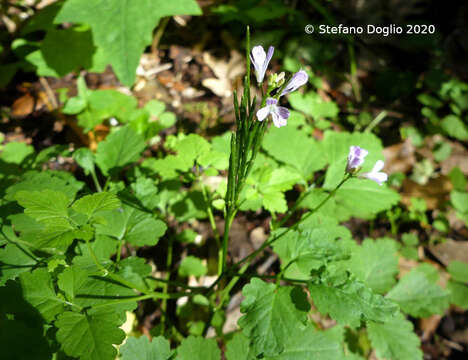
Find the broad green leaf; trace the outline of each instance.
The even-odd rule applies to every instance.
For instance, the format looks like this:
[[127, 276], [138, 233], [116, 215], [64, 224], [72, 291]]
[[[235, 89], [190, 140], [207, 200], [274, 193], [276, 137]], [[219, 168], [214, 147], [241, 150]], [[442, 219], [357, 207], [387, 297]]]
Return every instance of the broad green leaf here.
[[182, 340], [181, 345], [177, 349], [177, 360], [221, 360], [221, 353], [215, 340], [213, 339], [207, 339], [200, 337], [190, 336], [187, 338]]
[[81, 149], [77, 149], [73, 154], [73, 157], [76, 162], [84, 169], [86, 174], [88, 174], [94, 171], [95, 167], [95, 157], [93, 153], [87, 148], [79, 148]]
[[31, 53], [25, 57], [27, 61], [31, 63], [36, 67], [36, 71], [38, 75], [45, 76], [62, 77], [73, 71], [76, 71], [85, 68], [93, 72], [101, 72], [105, 70], [106, 63], [104, 61], [102, 50], [93, 46], [93, 38], [88, 26], [80, 26], [63, 29], [49, 29], [44, 39], [41, 44], [40, 49]]
[[151, 266], [145, 262], [145, 259], [140, 257], [134, 256], [130, 256], [119, 262], [119, 270], [118, 274], [127, 280], [135, 284], [141, 288], [149, 288], [145, 278], [150, 275], [151, 271]]
[[45, 268], [35, 269], [33, 272], [24, 273], [20, 275], [20, 281], [24, 299], [37, 309], [46, 321], [49, 322], [53, 320], [55, 316], [63, 311], [63, 303], [57, 296], [55, 292], [51, 276]]
[[120, 349], [120, 352], [122, 356], [122, 360], [168, 360], [172, 359], [174, 351], [170, 349], [169, 341], [161, 336], [153, 338], [150, 342], [146, 336], [142, 336], [138, 338], [129, 337], [125, 343]]
[[200, 259], [193, 256], [186, 256], [182, 261], [178, 270], [179, 275], [183, 277], [186, 277], [190, 275], [197, 276], [201, 276], [206, 274], [207, 273], [207, 269], [206, 267]]
[[255, 360], [256, 358], [250, 345], [250, 340], [244, 335], [240, 332], [235, 334], [231, 340], [227, 342], [226, 347], [226, 351], [225, 355], [227, 360]]
[[140, 211], [130, 206], [124, 205], [122, 210], [116, 210], [101, 212], [100, 215], [103, 221], [99, 224], [95, 225], [97, 234], [107, 235], [119, 239], [123, 239], [136, 246], [152, 245], [156, 245], [159, 239], [165, 232], [167, 228], [166, 224], [162, 221], [154, 218], [151, 214]]
[[96, 155], [96, 162], [104, 174], [108, 174], [110, 170], [120, 168], [139, 159], [141, 153], [145, 147], [144, 139], [127, 125], [110, 134], [104, 141], [99, 143]]
[[437, 284], [438, 274], [429, 274], [421, 265], [419, 267], [412, 269], [409, 273], [402, 277], [395, 287], [387, 294], [387, 298], [394, 300], [399, 304], [403, 312], [415, 317], [428, 317], [434, 314], [442, 314], [448, 308], [449, 302], [449, 293]]
[[378, 212], [389, 209], [398, 203], [400, 198], [399, 194], [385, 185], [380, 186], [376, 183], [367, 179], [350, 179], [337, 191], [334, 199], [336, 206], [340, 214], [340, 220], [344, 221], [352, 217], [369, 218], [374, 216]]
[[31, 191], [52, 190], [58, 192], [62, 192], [67, 196], [70, 201], [73, 200], [76, 194], [85, 184], [76, 180], [73, 174], [59, 171], [47, 171], [39, 172], [31, 171], [26, 173], [21, 177], [21, 181], [9, 187], [6, 191], [5, 199], [9, 201], [15, 200], [15, 194], [20, 191]]
[[326, 162], [325, 156], [319, 143], [311, 137], [303, 130], [299, 130], [293, 127], [287, 127], [279, 129], [272, 126], [266, 134], [262, 144], [263, 148], [273, 157], [277, 160], [289, 165], [295, 168], [301, 174], [304, 181], [308, 181], [314, 172], [323, 168]]
[[20, 164], [30, 155], [34, 153], [34, 148], [30, 145], [20, 142], [10, 142], [5, 145], [0, 153], [0, 160], [7, 162], [7, 163]]
[[359, 246], [354, 249], [349, 265], [351, 272], [367, 286], [371, 288], [374, 292], [382, 294], [388, 291], [396, 282], [395, 278], [399, 271], [398, 264], [398, 260], [396, 244], [392, 239], [386, 238], [382, 238], [377, 240], [367, 239]]
[[342, 332], [340, 330], [341, 336], [336, 336], [336, 328], [323, 331], [317, 331], [311, 324], [306, 327], [299, 327], [294, 328], [285, 344], [285, 348], [283, 352], [277, 356], [271, 357], [267, 357], [268, 360], [331, 360], [344, 359]]
[[456, 281], [464, 283], [468, 283], [468, 263], [463, 262], [459, 261], [451, 261], [448, 266], [447, 269], [452, 278]]
[[114, 0], [104, 0], [91, 6], [87, 0], [69, 0], [64, 5], [55, 19], [55, 23], [68, 22], [79, 22], [89, 24], [92, 30], [94, 42], [98, 48], [102, 48], [108, 63], [110, 63], [122, 83], [128, 86], [132, 85], [135, 79], [136, 71], [141, 55], [146, 47], [151, 43], [153, 30], [157, 25], [160, 19], [165, 16], [180, 15], [186, 14], [191, 15], [198, 15], [202, 12], [194, 0], [179, 0], [168, 2], [164, 0], [147, 1], [143, 0], [126, 1]]
[[119, 324], [117, 316], [111, 312], [107, 313], [98, 313], [93, 315], [89, 315], [68, 311], [61, 314], [55, 324], [58, 329], [56, 336], [64, 351], [67, 355], [84, 360], [114, 360], [117, 354], [117, 350], [113, 346], [113, 344], [120, 344], [125, 337], [124, 331], [118, 328]]
[[58, 221], [61, 221], [68, 218], [68, 208], [69, 200], [64, 193], [50, 190], [45, 190], [41, 191], [19, 191], [15, 197], [20, 205], [25, 208], [24, 213], [40, 222], [48, 223], [52, 224]]
[[353, 327], [358, 327], [362, 320], [371, 320], [381, 322], [387, 321], [397, 312], [398, 306], [393, 302], [384, 298], [380, 295], [374, 293], [362, 283], [356, 280], [348, 279], [343, 283], [336, 286], [330, 285], [325, 281], [321, 284], [309, 284], [310, 293], [314, 303], [322, 314], [328, 314], [339, 323], [345, 325], [349, 325]]
[[201, 191], [187, 191], [189, 192], [180, 193], [177, 201], [171, 205], [170, 210], [175, 216], [179, 221], [187, 221], [194, 218], [198, 219], [202, 219], [207, 218], [207, 206]]
[[441, 124], [442, 127], [448, 135], [453, 137], [459, 140], [468, 140], [468, 127], [458, 116], [451, 114], [443, 118]]
[[66, 296], [69, 301], [73, 302], [77, 294], [76, 292], [83, 287], [86, 282], [88, 278], [88, 273], [80, 267], [76, 266], [70, 266], [65, 269], [62, 273], [58, 275], [58, 287], [64, 292]]
[[[345, 227], [339, 226], [319, 226], [308, 230], [300, 232], [294, 231], [290, 231], [273, 243], [273, 250], [281, 257], [282, 267], [288, 266], [285, 273], [286, 277], [309, 279], [313, 270], [316, 270], [332, 261], [341, 260], [345, 259], [349, 254], [346, 248], [342, 244], [338, 239], [351, 239], [351, 234]], [[275, 231], [271, 236], [273, 238], [282, 234], [286, 229], [282, 228]]]
[[5, 247], [0, 249], [0, 286], [5, 284], [7, 280], [14, 279], [22, 273], [26, 272], [30, 272], [36, 263], [33, 257], [27, 252], [23, 250], [14, 244], [7, 244]]
[[455, 209], [462, 214], [468, 214], [468, 192], [463, 191], [452, 191], [450, 194], [450, 199]]
[[309, 92], [304, 95], [298, 92], [294, 92], [289, 97], [289, 101], [294, 109], [301, 111], [310, 116], [315, 120], [319, 120], [322, 118], [334, 118], [339, 114], [339, 109], [337, 105], [332, 101], [326, 101], [321, 98], [320, 95], [314, 92]]
[[466, 284], [450, 280], [447, 285], [447, 289], [450, 293], [450, 302], [466, 310], [468, 309], [468, 287]]
[[85, 214], [89, 219], [93, 217], [96, 213], [102, 211], [107, 211], [117, 209], [120, 205], [120, 201], [115, 194], [106, 192], [103, 192], [85, 196], [74, 202], [72, 208], [79, 213]]
[[398, 360], [423, 360], [423, 354], [420, 348], [421, 344], [418, 336], [414, 333], [412, 323], [405, 319], [404, 315], [399, 313], [385, 323], [381, 323], [369, 321], [367, 324], [367, 329], [371, 343], [379, 359]]
[[307, 318], [307, 313], [310, 308], [305, 294], [300, 287], [281, 287], [277, 289], [275, 285], [253, 278], [251, 282], [244, 287], [242, 292], [245, 297], [241, 305], [241, 312], [245, 314], [239, 319], [238, 324], [242, 328], [244, 335], [248, 337], [252, 342], [253, 349], [256, 355], [274, 356], [279, 354], [284, 351], [289, 335], [298, 327], [305, 323]]

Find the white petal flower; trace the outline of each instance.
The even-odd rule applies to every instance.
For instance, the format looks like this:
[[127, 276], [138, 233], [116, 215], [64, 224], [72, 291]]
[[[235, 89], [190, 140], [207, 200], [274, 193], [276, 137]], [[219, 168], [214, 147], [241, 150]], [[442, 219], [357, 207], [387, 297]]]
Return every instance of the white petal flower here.
[[256, 73], [257, 83], [262, 83], [269, 63], [273, 55], [274, 47], [270, 45], [267, 55], [262, 46], [258, 45], [258, 46], [253, 47], [250, 56], [251, 61], [254, 67]]
[[382, 170], [384, 166], [384, 162], [382, 160], [378, 160], [370, 172], [362, 174], [361, 176], [376, 182], [380, 185], [387, 181], [388, 177], [386, 173], [379, 171]]
[[266, 117], [271, 114], [273, 121], [274, 125], [279, 128], [283, 126], [287, 125], [287, 119], [289, 118], [290, 114], [289, 110], [285, 107], [277, 106], [278, 100], [269, 97], [266, 101], [266, 106], [258, 110], [256, 115], [258, 120], [261, 121], [265, 120]]

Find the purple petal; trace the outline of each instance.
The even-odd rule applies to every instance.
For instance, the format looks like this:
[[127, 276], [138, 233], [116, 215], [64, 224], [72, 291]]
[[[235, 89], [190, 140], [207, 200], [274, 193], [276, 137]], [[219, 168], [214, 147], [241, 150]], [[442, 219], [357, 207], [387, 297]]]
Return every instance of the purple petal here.
[[275, 127], [279, 128], [287, 125], [287, 119], [281, 118], [277, 113], [273, 112], [272, 111], [272, 116], [273, 122]]
[[267, 98], [266, 103], [266, 105], [270, 106], [271, 105], [276, 105], [278, 101], [277, 99], [273, 98]]
[[290, 114], [290, 112], [288, 108], [284, 107], [277, 107], [276, 110], [276, 112], [280, 118], [287, 120], [289, 118]]
[[301, 70], [296, 73], [293, 76], [281, 93], [281, 96], [292, 92], [296, 90], [301, 86], [307, 83], [308, 79], [308, 76], [306, 72], [302, 70]]

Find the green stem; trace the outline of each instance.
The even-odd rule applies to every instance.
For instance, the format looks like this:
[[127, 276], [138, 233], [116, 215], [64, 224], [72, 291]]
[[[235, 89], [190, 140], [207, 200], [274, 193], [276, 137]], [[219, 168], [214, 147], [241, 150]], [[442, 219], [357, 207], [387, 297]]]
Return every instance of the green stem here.
[[202, 192], [204, 200], [206, 205], [206, 209], [208, 214], [209, 220], [218, 248], [222, 247], [221, 246], [220, 236], [217, 228], [216, 225], [215, 221], [211, 204], [211, 200], [207, 192], [205, 184], [201, 184]]
[[98, 180], [94, 169], [93, 169], [90, 171], [91, 175], [92, 178], [96, 188], [98, 192], [102, 192], [103, 191], [100, 184]]
[[[166, 266], [167, 272], [166, 277], [166, 281], [163, 286], [163, 294], [166, 295], [168, 291], [170, 277], [171, 275], [171, 269], [173, 254], [173, 242], [172, 235], [169, 239], [168, 250], [167, 255]], [[162, 329], [163, 333], [166, 326], [166, 322], [167, 316], [166, 317], [167, 307], [167, 298], [163, 298], [161, 309], [162, 310], [161, 317], [161, 318]]]
[[381, 112], [380, 112], [365, 129], [364, 132], [372, 132], [373, 128], [377, 126], [387, 115], [389, 113], [385, 110]]
[[103, 303], [91, 306], [93, 309], [108, 306], [125, 303], [150, 299], [165, 299], [163, 300], [171, 299], [175, 299], [186, 296], [191, 296], [195, 294], [192, 294], [183, 292], [168, 294], [154, 292], [154, 293], [133, 297], [129, 297], [124, 299], [119, 299], [113, 300]]

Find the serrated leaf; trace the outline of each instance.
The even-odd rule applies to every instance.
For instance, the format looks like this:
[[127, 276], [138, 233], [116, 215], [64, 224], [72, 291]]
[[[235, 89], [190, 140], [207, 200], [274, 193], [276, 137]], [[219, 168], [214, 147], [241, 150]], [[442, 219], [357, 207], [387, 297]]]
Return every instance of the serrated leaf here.
[[127, 241], [137, 246], [152, 245], [156, 245], [159, 239], [165, 232], [167, 228], [166, 224], [162, 221], [154, 218], [149, 214], [138, 210], [130, 206], [124, 205], [122, 210], [116, 210], [103, 212], [99, 215], [103, 218], [102, 224], [95, 224], [97, 234], [101, 234], [110, 236]]
[[3, 146], [2, 151], [0, 154], [0, 159], [5, 162], [19, 165], [30, 155], [34, 153], [34, 148], [30, 145], [20, 142], [10, 142]]
[[62, 312], [63, 308], [63, 304], [57, 296], [54, 289], [51, 276], [46, 269], [41, 268], [29, 273], [24, 273], [20, 275], [20, 281], [23, 293], [23, 298], [38, 310], [45, 320], [49, 322], [54, 319], [56, 315]]
[[398, 260], [396, 244], [392, 239], [385, 238], [375, 240], [369, 239], [365, 239], [361, 245], [356, 247], [349, 262], [349, 267], [352, 273], [367, 286], [371, 288], [374, 292], [382, 294], [389, 290], [396, 282], [395, 278], [399, 271], [398, 266]]
[[308, 136], [306, 132], [292, 127], [279, 128], [271, 127], [265, 136], [262, 145], [265, 150], [273, 157], [277, 160], [289, 165], [295, 168], [301, 174], [304, 181], [308, 181], [314, 172], [321, 169], [326, 165], [325, 156], [319, 143], [312, 138]]
[[394, 300], [399, 304], [403, 312], [407, 313], [415, 317], [428, 317], [434, 314], [442, 314], [448, 308], [449, 302], [449, 295], [447, 291], [442, 288], [436, 283], [438, 275], [429, 274], [420, 266], [413, 269], [407, 274], [401, 278], [397, 285], [387, 294], [387, 298]]
[[136, 71], [140, 57], [146, 46], [150, 44], [152, 39], [152, 31], [162, 17], [167, 16], [187, 14], [194, 15], [201, 14], [201, 10], [194, 0], [175, 1], [169, 2], [162, 0], [151, 1], [141, 0], [128, 1], [112, 0], [105, 0], [92, 6], [85, 0], [72, 0], [66, 2], [55, 19], [55, 23], [66, 22], [80, 22], [90, 24], [93, 34], [93, 39], [98, 48], [102, 48], [107, 60], [111, 65], [122, 83], [128, 86], [132, 85], [135, 79]]
[[116, 209], [120, 207], [120, 201], [115, 194], [106, 192], [102, 192], [89, 195], [85, 196], [74, 202], [72, 208], [79, 213], [85, 214], [89, 219], [93, 217], [96, 213], [102, 211], [108, 211]]
[[201, 260], [193, 256], [186, 256], [182, 261], [179, 268], [178, 272], [180, 276], [185, 277], [189, 276], [190, 275], [197, 276], [201, 276], [206, 274], [207, 273], [207, 269], [206, 267]]
[[68, 311], [61, 314], [58, 318], [55, 324], [58, 329], [56, 336], [64, 351], [67, 355], [85, 360], [114, 360], [117, 354], [117, 350], [112, 345], [121, 343], [125, 337], [125, 333], [118, 327], [119, 323], [116, 315], [112, 313], [98, 313], [93, 315], [89, 315]]
[[382, 322], [391, 318], [398, 310], [398, 306], [393, 302], [384, 298], [380, 295], [374, 293], [362, 283], [356, 280], [349, 279], [343, 283], [337, 286], [330, 286], [326, 283], [320, 284], [310, 284], [309, 289], [314, 303], [322, 314], [328, 314], [339, 323], [345, 325], [349, 325], [353, 327], [358, 327], [362, 320], [370, 320]]
[[298, 327], [305, 323], [307, 317], [307, 313], [310, 308], [305, 293], [299, 287], [281, 287], [277, 289], [275, 285], [266, 283], [259, 279], [252, 279], [251, 282], [244, 287], [242, 292], [245, 298], [241, 305], [241, 312], [245, 314], [239, 319], [238, 324], [242, 328], [244, 335], [251, 339], [253, 348], [256, 355], [274, 356], [283, 352], [289, 335]]
[[21, 181], [9, 187], [6, 191], [5, 199], [10, 201], [15, 199], [16, 193], [20, 191], [36, 191], [47, 190], [45, 189], [62, 192], [71, 200], [73, 200], [76, 194], [85, 184], [76, 180], [73, 174], [59, 171], [47, 171], [39, 172], [31, 171], [26, 173], [21, 177]]
[[23, 250], [14, 244], [7, 244], [5, 247], [0, 249], [0, 266], [1, 270], [0, 275], [0, 286], [4, 285], [7, 280], [14, 279], [22, 273], [31, 271], [31, 270], [36, 263], [36, 261], [33, 257]]
[[137, 133], [128, 126], [125, 126], [112, 133], [103, 141], [99, 143], [96, 155], [96, 163], [105, 174], [108, 174], [110, 170], [121, 168], [129, 163], [137, 161], [145, 147], [145, 143], [143, 137]]
[[413, 326], [411, 322], [405, 319], [404, 315], [400, 313], [384, 323], [371, 322], [367, 322], [367, 329], [371, 343], [379, 359], [398, 360], [420, 360], [423, 358], [423, 354], [420, 348], [421, 344], [418, 336], [413, 331]]
[[20, 205], [25, 208], [24, 213], [40, 222], [48, 223], [52, 224], [56, 222], [68, 218], [68, 208], [69, 200], [64, 193], [50, 190], [45, 190], [41, 191], [20, 191], [16, 193], [15, 198]]
[[227, 360], [255, 360], [256, 358], [255, 354], [250, 346], [250, 341], [246, 336], [239, 332], [235, 334], [231, 340], [227, 342], [226, 347], [226, 351], [225, 355]]
[[58, 275], [58, 287], [64, 292], [67, 297], [69, 301], [73, 302], [77, 294], [76, 292], [83, 287], [88, 278], [88, 273], [80, 267], [76, 266], [70, 266], [65, 269], [62, 273]]
[[457, 116], [452, 114], [448, 115], [442, 119], [441, 124], [442, 128], [446, 131], [448, 135], [453, 137], [459, 140], [468, 140], [468, 128], [464, 122]]
[[316, 120], [320, 120], [322, 118], [334, 118], [339, 114], [339, 109], [335, 102], [331, 101], [326, 101], [321, 98], [320, 95], [314, 92], [309, 92], [304, 95], [298, 92], [294, 92], [289, 97], [289, 101], [294, 109], [301, 111], [308, 115], [313, 117], [315, 121]]
[[277, 356], [271, 357], [267, 357], [268, 360], [328, 360], [343, 359], [344, 357], [342, 341], [343, 343], [342, 335], [337, 337], [335, 333], [337, 329], [333, 328], [325, 331], [318, 331], [311, 325], [309, 325], [305, 328], [297, 327], [290, 335], [283, 352]]
[[200, 337], [190, 336], [187, 338], [182, 340], [181, 345], [177, 349], [177, 360], [221, 360], [221, 353], [214, 339], [207, 339]]
[[[285, 273], [286, 277], [309, 279], [311, 272], [332, 261], [345, 259], [349, 255], [347, 250], [338, 240], [351, 238], [350, 232], [345, 227], [339, 226], [319, 226], [302, 232], [290, 231], [273, 243], [273, 250], [280, 256], [283, 267], [294, 261], [288, 268]], [[270, 236], [275, 237], [287, 229], [278, 229]]]
[[156, 337], [151, 340], [151, 343], [145, 335], [138, 338], [129, 337], [125, 343], [120, 349], [122, 360], [171, 360], [174, 353], [170, 348], [169, 341], [161, 336]]

